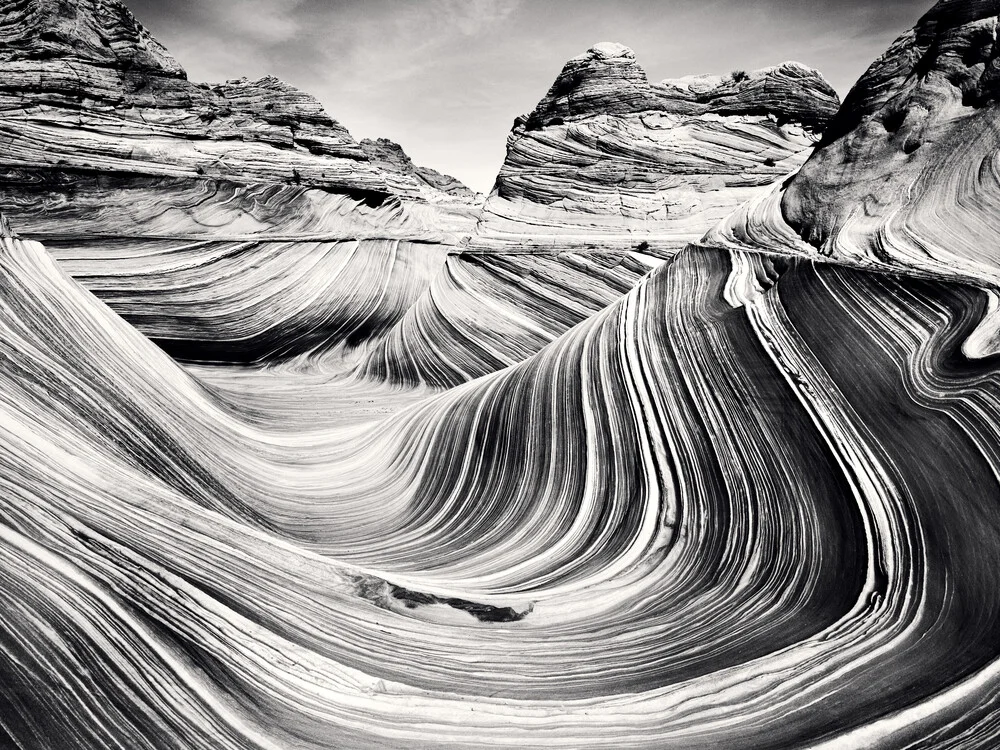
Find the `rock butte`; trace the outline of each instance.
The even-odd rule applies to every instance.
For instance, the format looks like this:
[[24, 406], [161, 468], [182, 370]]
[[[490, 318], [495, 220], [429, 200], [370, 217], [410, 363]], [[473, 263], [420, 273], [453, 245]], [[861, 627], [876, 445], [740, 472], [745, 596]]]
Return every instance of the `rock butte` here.
[[[999, 301], [984, 232], [996, 210], [988, 155], [998, 136], [984, 125], [999, 3], [942, 2], [867, 72], [793, 180], [763, 190], [688, 246], [626, 250], [612, 231], [592, 231], [593, 249], [570, 243], [575, 228], [548, 213], [550, 233], [565, 232], [554, 252], [534, 252], [539, 234], [494, 231], [489, 206], [466, 245], [444, 228], [467, 195], [448, 179], [413, 166], [392, 144], [337, 141], [354, 155], [309, 155], [349, 161], [383, 200], [350, 193], [345, 183], [316, 189], [344, 201], [341, 226], [423, 227], [441, 260], [405, 301], [392, 285], [352, 304], [317, 317], [279, 305], [332, 270], [310, 271], [337, 255], [373, 265], [402, 252], [359, 241], [345, 250], [303, 249], [275, 267], [240, 260], [181, 285], [162, 269], [150, 281], [175, 291], [144, 303], [193, 342], [208, 291], [221, 284], [262, 320], [299, 320], [297, 333], [275, 332], [273, 346], [312, 351], [387, 295], [401, 317], [387, 328], [352, 328], [362, 360], [300, 355], [289, 367], [181, 365], [86, 287], [96, 282], [31, 237], [47, 219], [36, 192], [7, 183], [15, 207], [0, 234], [0, 746], [29, 748], [330, 748], [411, 747], [788, 748], [996, 748], [1000, 739], [1000, 362], [993, 350]], [[84, 70], [114, 68], [122, 52], [164, 80], [183, 81], [179, 67], [118, 5], [23, 2], [0, 5], [6, 65], [73, 50]], [[657, 86], [643, 86], [627, 48], [602, 43], [563, 71], [608, 64], [636, 86], [586, 88], [580, 98], [550, 91], [539, 130], [521, 118], [513, 137], [548, 143], [555, 173], [565, 129], [663, 104]], [[689, 79], [669, 87], [698, 132], [746, 115], [703, 110], [739, 95], [741, 81]], [[145, 257], [198, 267], [197, 247], [229, 247], [210, 237], [170, 254], [125, 231], [111, 247], [127, 271]], [[510, 331], [517, 310], [541, 332], [517, 354], [487, 335], [458, 344], [461, 319]], [[108, 184], [172, 201], [184, 183], [131, 183], [99, 169], [82, 193], [124, 201]], [[416, 344], [403, 377], [385, 347], [382, 372], [372, 353], [403, 330]], [[539, 195], [513, 148], [504, 172], [526, 203]], [[742, 118], [738, 131], [785, 133], [790, 124]], [[303, 204], [281, 196], [271, 206], [276, 224]], [[909, 117], [923, 118], [921, 147], [907, 150]], [[93, 258], [112, 265], [114, 255], [95, 242]], [[503, 174], [488, 202], [503, 201]], [[62, 126], [87, 141], [85, 125]], [[603, 184], [581, 179], [580, 195]]]

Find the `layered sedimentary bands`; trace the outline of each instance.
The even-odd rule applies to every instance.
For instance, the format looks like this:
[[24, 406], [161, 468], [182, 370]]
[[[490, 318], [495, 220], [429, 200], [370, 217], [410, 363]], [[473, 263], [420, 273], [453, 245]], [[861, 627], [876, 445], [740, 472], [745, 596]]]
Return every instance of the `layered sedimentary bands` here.
[[735, 71], [726, 77], [706, 76], [650, 83], [630, 48], [605, 42], [568, 62], [545, 97], [529, 115], [518, 118], [508, 140], [508, 154], [478, 226], [476, 246], [507, 242], [520, 247], [616, 245], [630, 250], [643, 241], [661, 251], [679, 250], [756, 193], [802, 164], [820, 132], [837, 111], [838, 96], [818, 72], [794, 62], [755, 72]]
[[[190, 83], [181, 67], [116, 0], [4, 0], [0, 12], [0, 207], [22, 232], [46, 239], [69, 271], [147, 335], [191, 359], [265, 361], [288, 354], [301, 354], [321, 345], [348, 349], [353, 338], [392, 326], [421, 283], [425, 287], [447, 251], [476, 220], [477, 197], [451, 178], [413, 166], [395, 143], [378, 141], [380, 150], [398, 153], [396, 161], [373, 157], [311, 97], [273, 78], [235, 80], [216, 85]], [[254, 289], [232, 282], [235, 269], [255, 269]], [[346, 315], [344, 297], [359, 302]]]
[[[582, 299], [572, 316], [549, 322], [541, 302], [531, 311], [541, 332], [520, 357], [484, 347], [479, 360], [455, 361], [447, 304], [474, 306], [481, 326], [503, 328], [511, 315], [489, 277], [543, 301], [565, 273], [557, 258], [467, 252], [444, 268], [468, 296], [458, 296], [426, 266], [383, 296], [407, 328], [437, 359], [442, 388], [430, 388], [423, 363], [403, 377], [320, 356], [323, 369], [182, 366], [139, 329], [175, 326], [178, 341], [248, 333], [221, 319], [204, 334], [195, 316], [213, 287], [196, 274], [166, 298], [104, 303], [70, 274], [80, 270], [0, 224], [0, 747], [43, 748], [645, 747], [650, 748], [996, 748], [1000, 737], [1000, 362], [995, 352], [997, 296], [983, 235], [996, 208], [981, 145], [942, 153], [936, 170], [921, 146], [890, 172], [872, 155], [867, 171], [844, 150], [890, 148], [857, 135], [884, 115], [875, 100], [926, 102], [965, 63], [968, 75], [986, 79], [984, 29], [995, 29], [1000, 3], [942, 3], [867, 73], [798, 177], [740, 208], [706, 236], [645, 273], [575, 254], [572, 277], [618, 293]], [[334, 254], [319, 241], [287, 240], [285, 292], [261, 302], [274, 283], [267, 263], [241, 263], [239, 241], [218, 242], [222, 296], [301, 324], [269, 340], [299, 353], [323, 345], [321, 332], [350, 320], [349, 302], [321, 289], [342, 254], [376, 266], [384, 249], [360, 243]], [[850, 190], [862, 204], [889, 173], [888, 211], [852, 225]], [[361, 168], [421, 176], [393, 147], [378, 143]], [[111, 263], [114, 253], [164, 262], [139, 239], [123, 236], [95, 261]], [[373, 354], [384, 333], [359, 327], [330, 336]], [[967, 118], [935, 121], [934, 148], [957, 140]], [[193, 242], [172, 255], [181, 274], [206, 250]], [[430, 295], [446, 310], [437, 318], [409, 315]], [[126, 303], [150, 317], [136, 328], [114, 310]], [[23, 1], [7, 8], [7, 18], [47, 6]], [[594, 232], [595, 254], [621, 252]], [[282, 312], [281, 302], [297, 294], [304, 309]], [[943, 269], [944, 252], [970, 265]], [[474, 378], [488, 354], [496, 371]]]
[[794, 62], [763, 70], [650, 83], [630, 48], [604, 42], [568, 62], [549, 91], [530, 115], [518, 118], [509, 137], [507, 157], [473, 235], [461, 253], [452, 255], [436, 282], [362, 365], [367, 374], [450, 386], [522, 360], [627, 292], [645, 273], [703, 234], [744, 202], [768, 192], [774, 183], [802, 164], [838, 105], [837, 95], [818, 72]]

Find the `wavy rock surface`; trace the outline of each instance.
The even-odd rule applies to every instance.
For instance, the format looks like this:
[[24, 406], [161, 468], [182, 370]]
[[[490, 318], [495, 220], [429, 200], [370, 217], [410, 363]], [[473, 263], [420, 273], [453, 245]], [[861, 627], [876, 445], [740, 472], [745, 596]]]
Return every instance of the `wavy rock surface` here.
[[[407, 389], [312, 373], [184, 368], [72, 278], [40, 243], [19, 240], [0, 219], [0, 747], [23, 748], [567, 748], [934, 748], [991, 750], [1000, 744], [1000, 356], [994, 338], [1000, 298], [987, 273], [970, 285], [928, 267], [819, 254], [785, 222], [778, 192], [756, 199], [703, 239], [655, 268], [606, 305], [523, 361], [449, 390]], [[956, 255], [971, 244], [997, 207], [989, 192], [969, 205], [961, 192], [943, 192], [935, 205]], [[482, 253], [483, 276], [454, 278], [467, 289], [522, 268]], [[551, 267], [537, 271], [536, 299], [555, 295]], [[976, 13], [984, 4], [947, 2], [936, 12]], [[324, 324], [314, 320], [297, 332], [277, 331], [274, 343]], [[442, 348], [442, 380], [457, 362]], [[425, 341], [443, 341], [447, 331], [424, 331]]]
[[508, 141], [508, 155], [471, 239], [461, 252], [451, 256], [439, 277], [387, 337], [375, 345], [358, 368], [365, 375], [400, 382], [450, 386], [523, 360], [629, 290], [641, 277], [749, 199], [767, 193], [775, 181], [802, 164], [820, 129], [836, 110], [837, 95], [817, 72], [796, 63], [723, 78], [706, 76], [651, 84], [630, 49], [617, 44], [600, 44], [569, 62], [532, 114], [518, 119]]
[[8, 0], [0, 3], [0, 137], [6, 145], [0, 160], [0, 205], [26, 235], [46, 239], [72, 272], [128, 320], [171, 350], [193, 360], [264, 361], [307, 353], [315, 347], [343, 350], [392, 326], [444, 262], [445, 248], [470, 230], [478, 211], [477, 197], [457, 182], [404, 160], [373, 159], [313, 98], [271, 77], [213, 85], [189, 83], [183, 70], [117, 0]]
[[618, 300], [661, 260], [635, 253], [596, 250], [588, 252], [538, 253], [452, 253], [429, 287], [384, 338], [373, 345], [354, 370], [366, 378], [410, 385], [423, 384], [448, 388], [525, 360], [574, 326]]
[[294, 405], [314, 390], [288, 391], [282, 429], [207, 390], [65, 276], [36, 243], [2, 241], [0, 456], [4, 486], [0, 546], [4, 732], [21, 746], [278, 747], [529, 746], [662, 747], [891, 746], [988, 747], [997, 736], [1000, 516], [994, 500], [1000, 463], [1000, 376], [996, 361], [968, 361], [958, 352], [988, 306], [987, 295], [972, 288], [737, 252], [692, 249], [653, 273], [619, 301], [521, 365], [367, 422], [336, 425], [340, 403], [315, 401], [308, 415]]

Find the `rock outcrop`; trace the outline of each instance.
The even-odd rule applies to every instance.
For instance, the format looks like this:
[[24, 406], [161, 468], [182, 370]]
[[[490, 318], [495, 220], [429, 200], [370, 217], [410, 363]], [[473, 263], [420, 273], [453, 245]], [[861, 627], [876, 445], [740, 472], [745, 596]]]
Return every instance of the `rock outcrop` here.
[[373, 139], [365, 139], [360, 142], [361, 147], [370, 161], [388, 174], [405, 179], [400, 181], [399, 191], [403, 191], [415, 184], [415, 188], [431, 200], [440, 200], [442, 195], [472, 200], [477, 198], [475, 193], [455, 178], [438, 172], [433, 169], [415, 165], [399, 144], [384, 138]]
[[616, 44], [601, 44], [568, 62], [552, 87], [531, 114], [518, 119], [508, 141], [508, 155], [470, 241], [452, 256], [434, 284], [360, 366], [366, 375], [449, 386], [519, 362], [626, 293], [641, 277], [747, 201], [763, 195], [805, 160], [821, 129], [836, 111], [837, 96], [818, 72], [797, 63], [723, 77], [703, 76], [651, 84], [630, 49]]
[[[298, 355], [319, 347], [350, 347], [392, 325], [445, 259], [444, 249], [470, 230], [478, 212], [477, 197], [452, 179], [413, 166], [407, 159], [372, 158], [316, 99], [272, 77], [210, 85], [189, 82], [183, 69], [118, 0], [1, 0], [0, 15], [0, 207], [24, 235], [44, 240], [66, 267], [121, 314], [174, 353], [193, 360], [262, 361]], [[300, 285], [308, 273], [323, 274], [307, 290]]]
[[1000, 225], [995, 212], [986, 209], [1000, 198], [995, 120], [1000, 112], [1000, 64], [996, 44], [1000, 2], [948, 2], [937, 5], [865, 72], [849, 95], [812, 156], [784, 189], [777, 189], [719, 227], [712, 242], [731, 242], [737, 245], [783, 245], [790, 252], [832, 258], [868, 267], [913, 271], [1000, 284], [1000, 253], [994, 240]]
[[737, 72], [727, 77], [698, 77], [651, 84], [630, 49], [616, 44], [601, 44], [568, 62], [550, 90], [531, 114], [517, 119], [508, 140], [508, 154], [483, 213], [472, 247], [488, 247], [498, 242], [522, 247], [583, 246], [596, 241], [628, 250], [643, 242], [669, 254], [696, 239], [732, 210], [800, 165], [837, 106], [838, 97], [818, 72], [793, 62], [751, 73]]
[[242, 184], [252, 181], [292, 183], [364, 193], [388, 194], [387, 183], [347, 131], [327, 115], [317, 100], [271, 77], [253, 81], [242, 79], [215, 85], [191, 83], [182, 67], [150, 36], [123, 5], [115, 0], [4, 0], [0, 25], [0, 135], [8, 145], [3, 160], [4, 169], [29, 173], [49, 169], [90, 174], [230, 179]]

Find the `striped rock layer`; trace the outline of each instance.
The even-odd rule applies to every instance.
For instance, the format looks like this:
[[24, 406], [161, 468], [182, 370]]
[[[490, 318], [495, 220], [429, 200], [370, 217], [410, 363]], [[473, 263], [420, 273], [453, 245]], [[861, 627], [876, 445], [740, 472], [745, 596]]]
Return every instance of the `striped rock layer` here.
[[745, 201], [768, 193], [775, 183], [804, 162], [821, 129], [836, 111], [838, 97], [818, 72], [794, 62], [763, 70], [651, 83], [629, 48], [604, 42], [569, 62], [532, 114], [518, 118], [508, 140], [508, 155], [469, 242], [451, 257], [433, 284], [392, 330], [357, 366], [364, 374], [401, 382], [451, 386], [516, 363], [617, 299], [649, 271], [691, 241], [696, 240]]
[[[989, 343], [998, 304], [993, 281], [904, 264], [820, 254], [786, 223], [779, 195], [758, 199], [634, 283], [616, 299], [517, 363], [451, 388], [403, 388], [386, 376], [184, 368], [85, 288], [38, 242], [21, 240], [0, 223], [0, 745], [23, 748], [801, 748], [996, 748], [1000, 737], [1000, 359]], [[935, 220], [949, 227], [952, 251], [960, 254], [997, 206], [942, 191]], [[948, 1], [929, 18], [980, 12], [986, 3]], [[915, 234], [893, 238], [915, 257]]]
[[3, 730], [18, 747], [282, 747], [520, 746], [669, 747], [917, 746], [990, 748], [998, 736], [1000, 513], [994, 500], [1000, 468], [1000, 376], [995, 359], [969, 360], [961, 350], [988, 308], [988, 295], [974, 288], [737, 251], [688, 249], [606, 309], [521, 364], [449, 391], [399, 404], [390, 416], [344, 423], [345, 394], [306, 382], [271, 393], [270, 415], [285, 412], [280, 427], [196, 380], [66, 276], [38, 244], [7, 240], [0, 260], [5, 302], [0, 313], [0, 465], [3, 469], [0, 598]]
[[596, 241], [632, 250], [641, 242], [663, 251], [675, 251], [694, 240], [747, 199], [799, 166], [839, 104], [838, 96], [818, 72], [794, 62], [750, 73], [737, 71], [726, 77], [705, 76], [651, 83], [629, 47], [604, 42], [568, 62], [545, 97], [529, 115], [518, 118], [509, 137], [507, 157], [483, 213], [472, 248], [508, 243], [520, 247], [586, 247]]
[[[310, 96], [272, 77], [213, 85], [191, 83], [181, 67], [118, 0], [1, 0], [0, 5], [0, 139], [6, 145], [0, 158], [0, 205], [22, 232], [47, 240], [81, 280], [145, 333], [193, 360], [262, 361], [306, 353], [316, 346], [347, 348], [360, 331], [378, 331], [395, 322], [417, 285], [444, 262], [444, 249], [470, 230], [478, 211], [477, 197], [454, 179], [400, 160], [374, 158]], [[248, 267], [262, 296], [252, 302], [232, 273]], [[300, 294], [297, 287], [312, 263], [311, 293]], [[311, 247], [316, 257], [307, 264], [298, 262]], [[357, 263], [358, 247], [373, 263]], [[353, 308], [336, 297], [356, 299]], [[402, 150], [382, 140], [383, 148]]]

